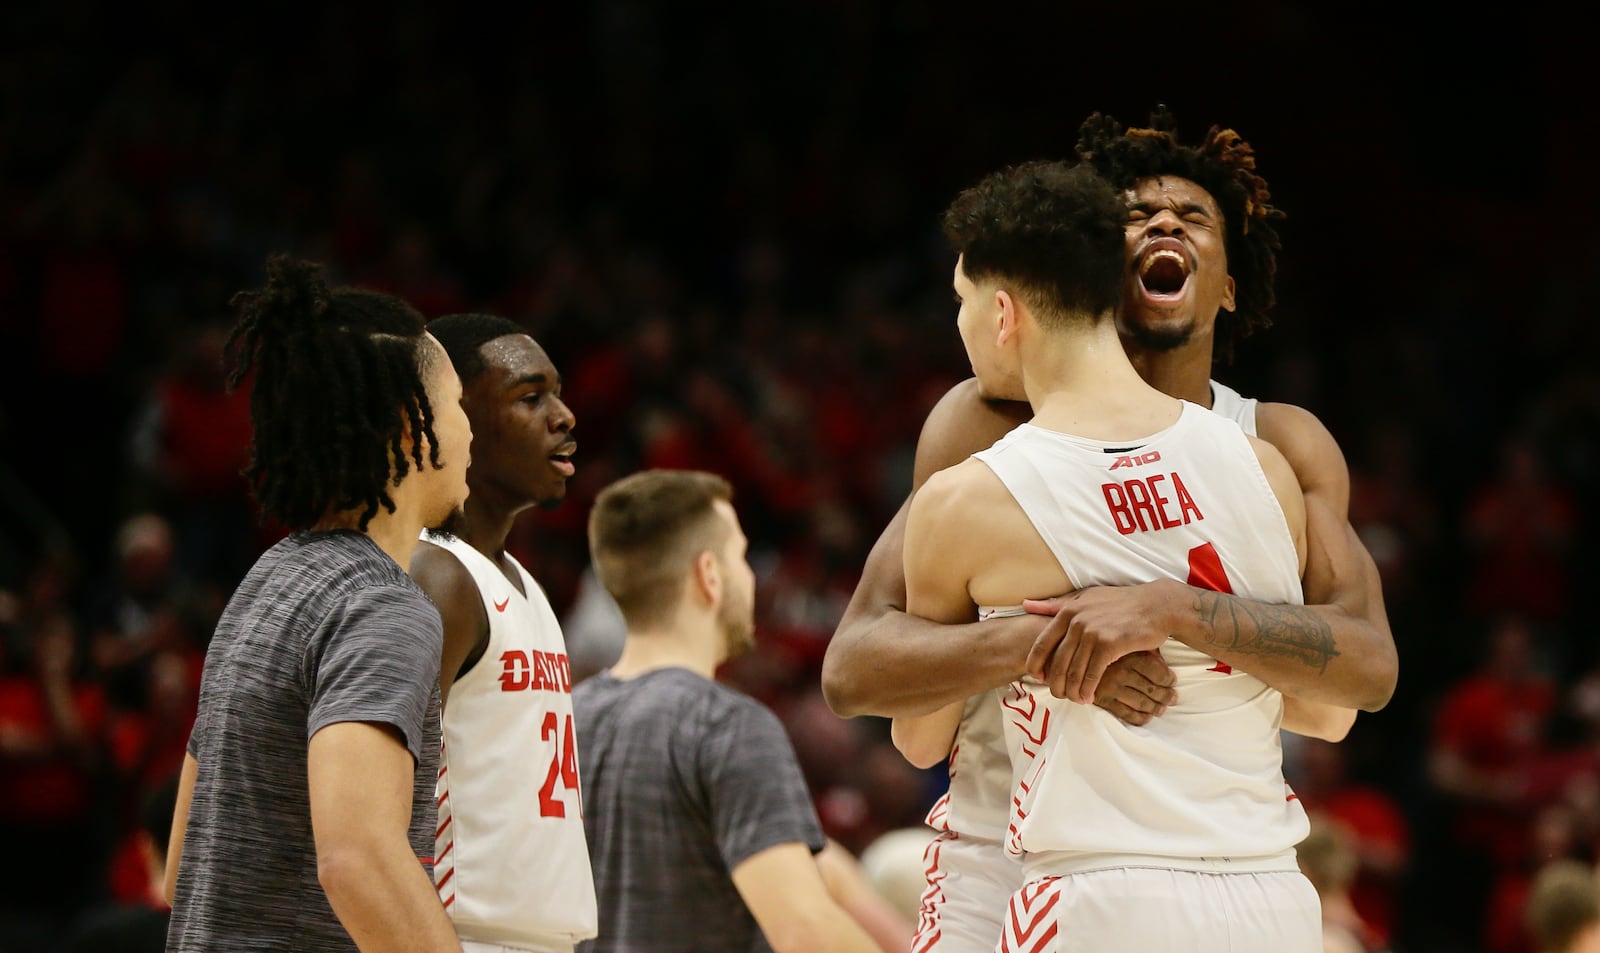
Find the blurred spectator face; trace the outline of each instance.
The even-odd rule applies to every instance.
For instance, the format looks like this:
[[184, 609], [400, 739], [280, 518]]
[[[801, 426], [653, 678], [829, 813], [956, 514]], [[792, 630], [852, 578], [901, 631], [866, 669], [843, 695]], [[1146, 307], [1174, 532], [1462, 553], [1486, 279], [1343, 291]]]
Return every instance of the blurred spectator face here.
[[118, 549], [124, 578], [129, 587], [136, 591], [147, 590], [156, 587], [168, 574], [174, 554], [174, 540], [170, 525], [162, 518], [153, 514], [144, 514], [130, 519], [124, 526], [118, 540]]

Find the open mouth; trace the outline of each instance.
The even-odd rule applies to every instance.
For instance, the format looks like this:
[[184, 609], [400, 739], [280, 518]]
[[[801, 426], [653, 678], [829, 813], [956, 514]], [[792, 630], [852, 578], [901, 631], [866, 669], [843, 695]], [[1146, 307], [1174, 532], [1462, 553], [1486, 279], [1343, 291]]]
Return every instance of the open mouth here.
[[552, 466], [565, 477], [571, 477], [575, 472], [575, 466], [572, 461], [576, 448], [575, 444], [567, 444], [549, 456]]
[[1181, 293], [1187, 282], [1190, 272], [1188, 259], [1179, 248], [1162, 245], [1149, 250], [1140, 261], [1138, 276], [1143, 287], [1150, 296], [1156, 298], [1173, 297]]

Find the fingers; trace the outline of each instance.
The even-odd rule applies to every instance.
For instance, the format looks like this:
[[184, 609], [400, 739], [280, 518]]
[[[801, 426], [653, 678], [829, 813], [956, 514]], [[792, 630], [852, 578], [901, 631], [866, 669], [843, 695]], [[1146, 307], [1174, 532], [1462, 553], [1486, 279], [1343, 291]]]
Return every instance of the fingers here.
[[1128, 654], [1119, 662], [1126, 666], [1129, 672], [1142, 678], [1155, 687], [1170, 687], [1175, 683], [1176, 675], [1158, 651], [1147, 650]]
[[1050, 682], [1049, 673], [1052, 666], [1052, 660], [1066, 635], [1070, 624], [1070, 616], [1064, 618], [1058, 615], [1047, 623], [1035, 639], [1026, 661], [1026, 670], [1028, 674], [1042, 682]]
[[1046, 615], [1055, 615], [1066, 606], [1068, 597], [1071, 593], [1044, 599], [1025, 599], [1022, 604], [1025, 611], [1031, 614]]
[[1095, 692], [1095, 704], [1110, 711], [1110, 705], [1115, 704], [1124, 709], [1151, 715], [1160, 715], [1177, 700], [1177, 693], [1170, 686], [1175, 676], [1156, 652], [1139, 652], [1120, 658], [1108, 666]]
[[1114, 699], [1109, 699], [1103, 702], [1097, 700], [1096, 704], [1126, 724], [1141, 726], [1148, 724], [1159, 713], [1150, 713], [1133, 708]]
[[1074, 619], [1068, 627], [1066, 639], [1060, 651], [1065, 657], [1060, 660], [1062, 668], [1051, 684], [1053, 693], [1058, 697], [1069, 699], [1080, 703], [1092, 698], [1092, 691], [1086, 697], [1083, 691], [1084, 679], [1089, 670], [1092, 659], [1093, 646], [1087, 643], [1085, 627], [1079, 619]]
[[1089, 661], [1085, 668], [1079, 689], [1079, 695], [1076, 700], [1083, 704], [1092, 704], [1107, 667], [1118, 658], [1105, 644], [1095, 643], [1092, 652], [1088, 653]]

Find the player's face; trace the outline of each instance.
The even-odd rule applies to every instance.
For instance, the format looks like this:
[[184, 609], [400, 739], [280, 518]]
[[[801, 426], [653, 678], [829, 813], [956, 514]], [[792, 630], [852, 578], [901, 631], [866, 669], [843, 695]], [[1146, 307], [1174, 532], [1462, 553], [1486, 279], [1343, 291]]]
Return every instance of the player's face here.
[[1188, 179], [1165, 176], [1142, 179], [1124, 195], [1131, 209], [1125, 235], [1129, 262], [1118, 329], [1136, 347], [1149, 351], [1167, 351], [1211, 337], [1218, 309], [1234, 310], [1234, 283], [1228, 272], [1225, 223], [1215, 199], [1207, 191]]
[[430, 378], [427, 384], [429, 400], [433, 410], [432, 432], [438, 444], [439, 470], [425, 464], [422, 472], [436, 484], [438, 493], [433, 496], [436, 505], [425, 515], [428, 528], [444, 528], [457, 520], [468, 494], [467, 475], [474, 431], [462, 405], [462, 390], [459, 378], [446, 352], [432, 335], [426, 335], [426, 345], [434, 350]]
[[959, 305], [957, 326], [973, 372], [979, 383], [980, 392], [986, 399], [1025, 400], [1018, 375], [1006, 373], [1004, 359], [997, 342], [999, 308], [994, 287], [988, 281], [980, 286], [969, 279], [964, 269], [964, 258], [958, 257], [954, 272], [952, 286]]
[[723, 598], [718, 610], [718, 625], [724, 641], [724, 660], [741, 656], [754, 646], [755, 575], [747, 559], [748, 542], [731, 505], [723, 500], [715, 503], [719, 518], [727, 522], [729, 531], [718, 561], [724, 581]]
[[572, 459], [577, 445], [571, 434], [576, 418], [561, 398], [561, 378], [546, 352], [529, 336], [515, 333], [491, 340], [480, 346], [486, 369], [468, 385], [464, 403], [475, 427], [474, 466], [469, 474], [475, 495], [482, 503], [514, 511], [531, 503], [551, 508], [565, 497], [567, 480], [576, 472]]

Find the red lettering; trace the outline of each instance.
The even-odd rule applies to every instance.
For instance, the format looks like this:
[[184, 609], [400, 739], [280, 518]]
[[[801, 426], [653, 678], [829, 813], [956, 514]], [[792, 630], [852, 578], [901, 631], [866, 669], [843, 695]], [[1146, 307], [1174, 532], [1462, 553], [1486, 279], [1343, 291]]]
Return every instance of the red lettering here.
[[1161, 458], [1159, 450], [1140, 455], [1119, 455], [1109, 469], [1113, 470], [1123, 467], [1136, 467], [1159, 461]]
[[[1208, 542], [1189, 550], [1189, 571], [1186, 584], [1212, 591], [1231, 594], [1233, 590], [1225, 569], [1213, 544]], [[1233, 671], [1230, 665], [1218, 660], [1215, 665], [1206, 670], [1226, 675]], [[1177, 483], [1174, 473], [1175, 483], [1181, 491], [1181, 483]]]
[[1177, 473], [1173, 472], [1171, 476], [1182, 516], [1183, 523], [1191, 522], [1190, 513], [1192, 512], [1194, 522], [1205, 519]]
[[1183, 521], [1170, 519], [1167, 514], [1166, 509], [1169, 500], [1159, 492], [1157, 486], [1158, 482], [1165, 480], [1166, 476], [1161, 474], [1157, 474], [1148, 479], [1148, 483], [1153, 500], [1163, 528], [1171, 528], [1182, 525]]
[[558, 778], [564, 788], [575, 793], [579, 798], [579, 812], [581, 817], [581, 795], [576, 759], [573, 720], [570, 715], [566, 716], [564, 731], [560, 729], [560, 720], [555, 712], [546, 712], [541, 728], [541, 741], [552, 741], [556, 743], [547, 775], [538, 793], [540, 817], [566, 817], [566, 808], [563, 798], [555, 793], [555, 789]]
[[503, 670], [499, 677], [502, 692], [511, 692], [527, 690], [529, 686], [530, 665], [526, 654], [518, 650], [510, 650], [501, 655]]
[[1120, 534], [1128, 535], [1134, 532], [1136, 528], [1128, 503], [1126, 494], [1121, 483], [1108, 483], [1102, 485], [1102, 490], [1115, 526]]
[[569, 658], [565, 655], [549, 652], [535, 651], [530, 654], [517, 650], [510, 650], [501, 655], [503, 670], [499, 677], [502, 692], [529, 691], [549, 691], [570, 694], [572, 690], [572, 681]]
[[1149, 531], [1160, 526], [1160, 520], [1151, 501], [1149, 489], [1142, 480], [1133, 479], [1125, 482], [1125, 487], [1132, 510], [1141, 530]]

